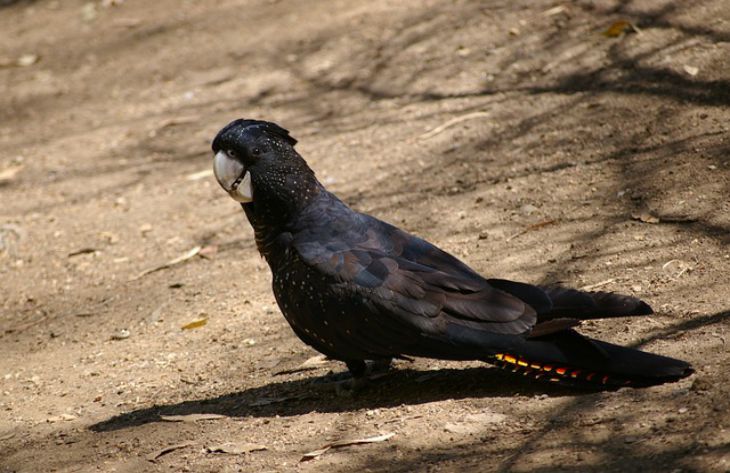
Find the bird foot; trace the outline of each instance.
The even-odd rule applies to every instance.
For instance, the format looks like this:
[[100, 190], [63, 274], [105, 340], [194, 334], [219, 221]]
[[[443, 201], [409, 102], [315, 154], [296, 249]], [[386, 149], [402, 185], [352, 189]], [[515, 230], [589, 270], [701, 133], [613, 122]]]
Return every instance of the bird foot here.
[[369, 370], [368, 374], [372, 376], [382, 374], [389, 372], [392, 368], [392, 359], [380, 359], [366, 362]]
[[356, 378], [352, 377], [353, 378], [334, 383], [334, 391], [337, 396], [342, 397], [352, 397], [359, 392], [363, 391], [370, 383], [370, 379], [367, 377]]
[[391, 359], [383, 360], [370, 360], [354, 363], [348, 363], [348, 371], [337, 373], [333, 373], [327, 377], [327, 381], [322, 382], [326, 388], [332, 388], [337, 396], [349, 397], [367, 388], [373, 380], [377, 379], [385, 375], [391, 368]]

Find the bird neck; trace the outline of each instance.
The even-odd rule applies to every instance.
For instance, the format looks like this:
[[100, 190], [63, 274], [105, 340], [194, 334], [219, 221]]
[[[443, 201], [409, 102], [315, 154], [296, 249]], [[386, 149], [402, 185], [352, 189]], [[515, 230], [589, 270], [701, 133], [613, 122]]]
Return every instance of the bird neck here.
[[326, 191], [313, 174], [295, 176], [280, 192], [254, 192], [254, 202], [242, 204], [245, 213], [254, 231], [256, 243], [260, 253], [268, 260], [275, 247], [281, 243], [281, 235], [290, 231], [293, 223], [298, 215], [322, 194]]

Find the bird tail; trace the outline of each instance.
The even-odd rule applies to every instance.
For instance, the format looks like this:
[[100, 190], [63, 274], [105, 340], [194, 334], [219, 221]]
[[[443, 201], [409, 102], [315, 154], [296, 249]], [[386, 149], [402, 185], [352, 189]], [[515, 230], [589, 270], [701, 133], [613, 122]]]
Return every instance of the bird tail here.
[[490, 361], [497, 366], [523, 375], [565, 385], [590, 388], [615, 388], [624, 386], [643, 387], [676, 381], [693, 373], [691, 366], [683, 361], [585, 337], [572, 330], [568, 330], [540, 338], [525, 340], [525, 344], [511, 352], [496, 353]]
[[653, 313], [652, 308], [646, 303], [635, 297], [609, 292], [586, 292], [560, 286], [537, 286], [547, 294], [552, 304], [551, 309], [539, 315], [539, 320], [548, 320], [559, 317], [583, 320], [615, 317], [648, 315]]
[[486, 339], [484, 334], [454, 325], [448, 328], [449, 337], [467, 346], [490, 346], [490, 355], [486, 360], [498, 366], [527, 376], [567, 385], [601, 388], [612, 388], [624, 386], [648, 386], [675, 381], [690, 375], [693, 371], [690, 365], [683, 361], [585, 337], [572, 329], [583, 320], [616, 317], [647, 315], [653, 313], [649, 305], [635, 297], [607, 292], [585, 292], [560, 286], [537, 286], [500, 279], [488, 279], [490, 285], [518, 298], [531, 306], [537, 314], [537, 320], [527, 338], [510, 338], [493, 334]]

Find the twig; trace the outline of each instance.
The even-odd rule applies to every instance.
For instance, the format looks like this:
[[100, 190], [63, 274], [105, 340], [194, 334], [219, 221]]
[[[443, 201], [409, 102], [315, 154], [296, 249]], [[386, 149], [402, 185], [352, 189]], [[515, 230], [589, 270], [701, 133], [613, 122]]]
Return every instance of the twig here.
[[348, 440], [344, 440], [332, 442], [325, 445], [319, 449], [311, 452], [305, 453], [300, 460], [300, 462], [311, 460], [322, 455], [331, 449], [336, 448], [340, 448], [355, 445], [363, 444], [384, 442], [396, 435], [392, 432], [381, 435], [367, 438]]
[[168, 127], [187, 124], [194, 123], [198, 122], [200, 118], [198, 116], [194, 116], [185, 116], [169, 118], [162, 121], [158, 124], [157, 128], [162, 129]]
[[592, 290], [611, 283], [615, 281], [617, 279], [615, 278], [611, 278], [599, 282], [594, 284], [584, 286], [580, 288], [580, 290], [585, 291], [590, 291]]
[[184, 254], [165, 263], [159, 266], [148, 269], [143, 271], [136, 276], [129, 280], [132, 281], [139, 279], [151, 273], [159, 271], [170, 267], [188, 260], [192, 258], [197, 255], [201, 251], [202, 247], [200, 246], [196, 246]]
[[190, 181], [194, 181], [199, 180], [213, 176], [213, 169], [205, 169], [200, 171], [190, 174], [185, 177], [185, 180]]
[[507, 238], [506, 241], [510, 241], [515, 238], [531, 231], [556, 223], [556, 220], [551, 219], [543, 221], [528, 226]]
[[486, 117], [491, 113], [482, 111], [480, 112], [474, 112], [470, 113], [454, 118], [435, 128], [421, 135], [420, 138], [425, 140], [437, 135], [442, 132], [448, 128], [460, 123], [466, 121], [477, 118]]
[[156, 451], [151, 453], [146, 456], [146, 459], [151, 462], [155, 462], [158, 458], [171, 452], [184, 448], [195, 445], [195, 442], [191, 441], [187, 441], [179, 444], [168, 446]]
[[90, 247], [86, 247], [78, 250], [73, 251], [69, 253], [68, 253], [67, 257], [72, 257], [80, 255], [87, 254], [95, 253], [100, 250], [98, 250], [95, 248]]

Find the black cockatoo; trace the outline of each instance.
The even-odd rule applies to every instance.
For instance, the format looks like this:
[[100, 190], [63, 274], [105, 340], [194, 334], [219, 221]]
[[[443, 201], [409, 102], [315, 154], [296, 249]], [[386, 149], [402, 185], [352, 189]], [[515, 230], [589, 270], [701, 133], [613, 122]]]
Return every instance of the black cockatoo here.
[[279, 308], [299, 338], [328, 357], [345, 362], [356, 381], [366, 375], [367, 360], [383, 361], [410, 356], [455, 360], [480, 360], [534, 377], [572, 385], [607, 386], [644, 386], [677, 380], [693, 372], [687, 362], [587, 338], [573, 329], [581, 320], [651, 314], [650, 306], [634, 297], [602, 292], [584, 292], [557, 286], [539, 286], [499, 279], [486, 279], [453, 256], [426, 241], [371, 216], [354, 211], [326, 189], [294, 147], [296, 140], [283, 128], [271, 122], [239, 119], [222, 128], [212, 143], [215, 177], [231, 197], [240, 203], [255, 232], [256, 245], [272, 270], [273, 290]]

